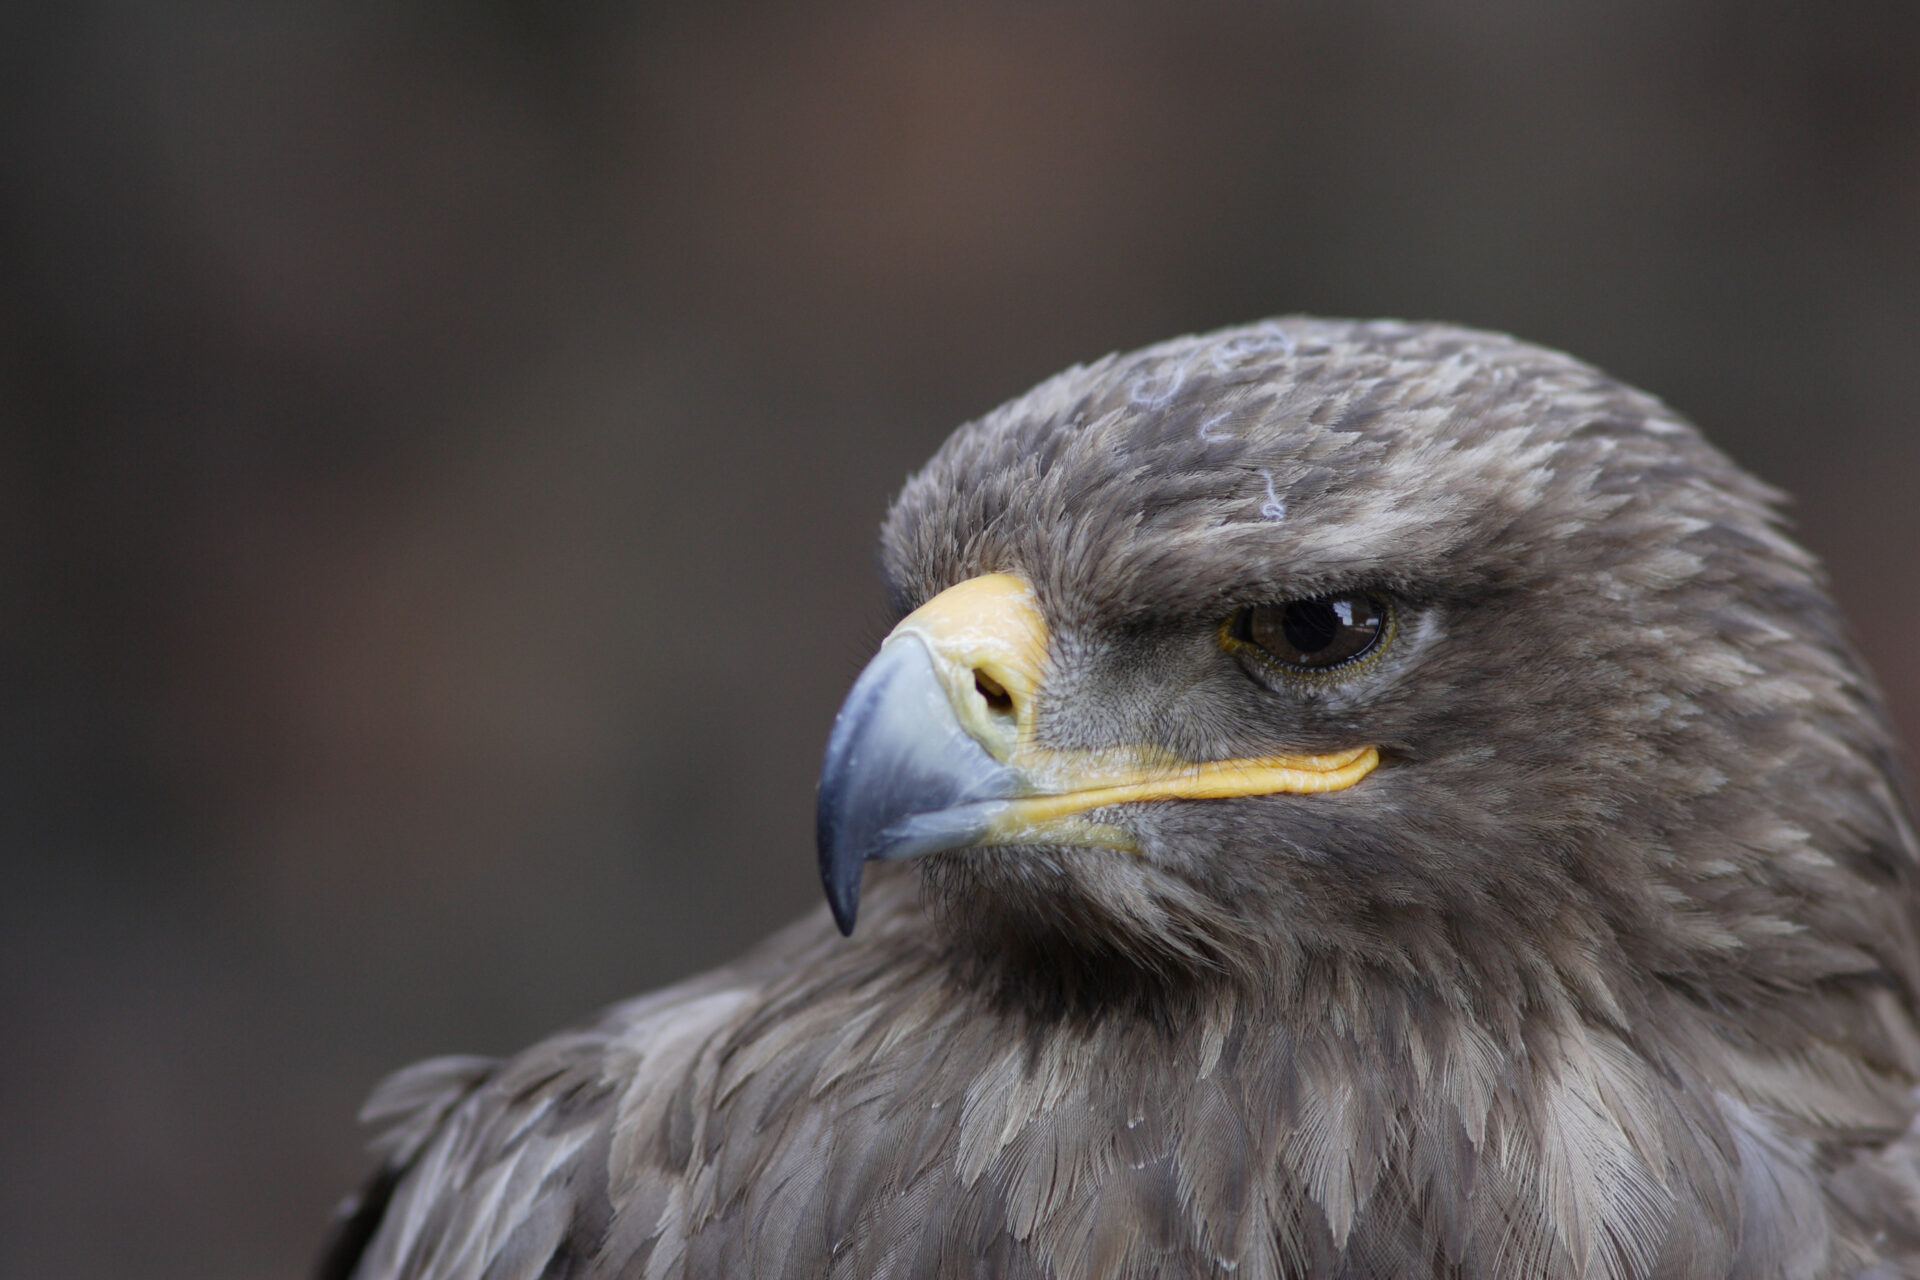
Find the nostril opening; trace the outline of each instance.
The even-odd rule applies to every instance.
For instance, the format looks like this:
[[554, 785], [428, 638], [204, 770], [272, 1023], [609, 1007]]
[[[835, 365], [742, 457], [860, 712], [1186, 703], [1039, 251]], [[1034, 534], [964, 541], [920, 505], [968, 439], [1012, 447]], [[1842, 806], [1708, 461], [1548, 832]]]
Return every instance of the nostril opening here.
[[1003, 715], [1012, 715], [1014, 708], [1013, 699], [1004, 687], [979, 668], [973, 671], [977, 691], [981, 694], [991, 711]]

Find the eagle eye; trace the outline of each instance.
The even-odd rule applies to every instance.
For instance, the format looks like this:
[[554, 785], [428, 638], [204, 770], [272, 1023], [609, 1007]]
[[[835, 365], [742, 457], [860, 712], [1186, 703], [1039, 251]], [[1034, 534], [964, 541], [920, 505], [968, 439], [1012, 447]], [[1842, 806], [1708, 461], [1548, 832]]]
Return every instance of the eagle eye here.
[[1369, 592], [1349, 592], [1326, 596], [1261, 604], [1241, 608], [1229, 620], [1224, 634], [1238, 646], [1252, 646], [1281, 667], [1294, 673], [1319, 674], [1354, 663], [1376, 649], [1388, 632], [1391, 613], [1387, 600]]

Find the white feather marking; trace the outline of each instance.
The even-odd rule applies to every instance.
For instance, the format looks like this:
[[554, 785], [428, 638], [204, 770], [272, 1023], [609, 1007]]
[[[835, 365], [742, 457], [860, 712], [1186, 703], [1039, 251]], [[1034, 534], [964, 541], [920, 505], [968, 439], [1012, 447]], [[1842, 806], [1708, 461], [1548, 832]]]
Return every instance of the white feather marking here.
[[1186, 380], [1187, 370], [1185, 364], [1169, 362], [1151, 373], [1144, 374], [1135, 379], [1129, 389], [1129, 398], [1134, 404], [1147, 408], [1159, 408], [1172, 401], [1178, 394]]
[[1279, 521], [1285, 518], [1288, 510], [1286, 501], [1276, 493], [1272, 473], [1268, 470], [1261, 470], [1265, 486], [1265, 497], [1259, 509], [1262, 520]]

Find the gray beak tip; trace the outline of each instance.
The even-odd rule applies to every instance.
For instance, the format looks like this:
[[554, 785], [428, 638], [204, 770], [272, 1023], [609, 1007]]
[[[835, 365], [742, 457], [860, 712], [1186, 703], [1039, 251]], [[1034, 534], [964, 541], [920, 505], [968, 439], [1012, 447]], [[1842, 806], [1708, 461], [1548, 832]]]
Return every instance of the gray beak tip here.
[[858, 904], [858, 892], [856, 887], [842, 897], [829, 893], [829, 905], [836, 924], [843, 937], [851, 937], [854, 930]]
[[851, 936], [857, 917], [864, 859], [859, 853], [848, 849], [844, 840], [840, 838], [838, 815], [839, 805], [830, 801], [823, 788], [817, 811], [817, 830], [819, 867], [823, 888], [835, 922], [843, 936]]
[[826, 897], [842, 934], [851, 935], [857, 915], [863, 865], [868, 860], [904, 858], [968, 845], [983, 835], [998, 801], [1015, 793], [1020, 781], [1013, 771], [993, 759], [960, 725], [924, 644], [916, 638], [885, 644], [852, 688], [830, 735], [817, 796], [816, 830], [820, 873]]

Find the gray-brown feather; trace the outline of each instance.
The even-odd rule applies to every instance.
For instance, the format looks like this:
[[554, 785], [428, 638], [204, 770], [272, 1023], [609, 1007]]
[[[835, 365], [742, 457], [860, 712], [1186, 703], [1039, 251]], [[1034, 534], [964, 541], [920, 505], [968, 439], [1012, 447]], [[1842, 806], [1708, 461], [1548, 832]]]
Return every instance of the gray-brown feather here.
[[[1151, 741], [1195, 759], [1376, 741], [1388, 762], [1363, 784], [1333, 795], [1137, 805], [1138, 860], [1086, 849], [980, 850], [871, 870], [859, 934], [843, 942], [818, 915], [731, 967], [624, 1006], [500, 1065], [425, 1064], [375, 1095], [396, 1181], [354, 1275], [370, 1280], [441, 1277], [998, 1276], [1812, 1278], [1920, 1275], [1916, 852], [1888, 728], [1809, 558], [1781, 533], [1772, 498], [1661, 405], [1560, 354], [1457, 328], [1290, 320], [1184, 340], [1069, 371], [958, 433], [904, 490], [883, 531], [886, 572], [900, 610], [983, 571], [1016, 571], [1032, 582], [1054, 635], [1038, 730], [1055, 746]], [[1219, 658], [1218, 623], [1238, 604], [1362, 586], [1403, 602], [1395, 644], [1361, 677], [1309, 690], [1261, 685]]]

